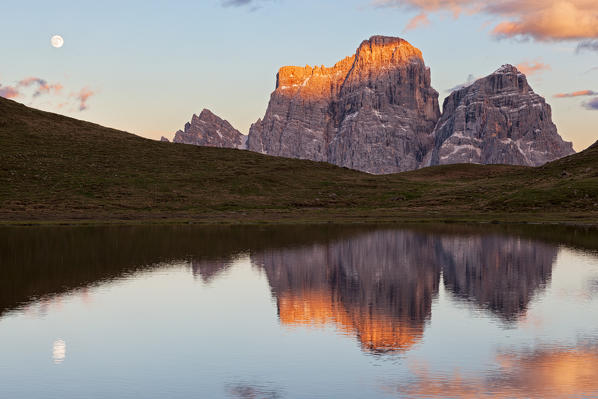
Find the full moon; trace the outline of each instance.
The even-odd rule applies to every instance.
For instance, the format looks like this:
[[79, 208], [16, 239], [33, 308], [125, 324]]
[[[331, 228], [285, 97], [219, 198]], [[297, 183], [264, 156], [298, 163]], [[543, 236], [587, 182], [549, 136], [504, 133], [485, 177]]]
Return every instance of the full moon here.
[[60, 36], [58, 35], [54, 35], [51, 39], [51, 44], [53, 47], [58, 48], [62, 47], [64, 43], [64, 39]]

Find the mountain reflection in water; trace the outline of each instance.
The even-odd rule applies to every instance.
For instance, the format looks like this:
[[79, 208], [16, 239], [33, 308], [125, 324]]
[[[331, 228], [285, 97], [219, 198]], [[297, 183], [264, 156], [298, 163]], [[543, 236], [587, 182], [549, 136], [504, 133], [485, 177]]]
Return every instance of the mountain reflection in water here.
[[[330, 323], [343, 332], [357, 336], [364, 350], [380, 353], [408, 349], [422, 338], [426, 321], [431, 317], [432, 301], [437, 295], [441, 274], [446, 288], [457, 298], [466, 300], [498, 316], [505, 322], [513, 322], [523, 315], [535, 293], [545, 287], [550, 278], [558, 247], [524, 238], [494, 234], [479, 236], [461, 235], [449, 236], [405, 230], [379, 230], [354, 234], [349, 237], [292, 248], [265, 249], [251, 254], [251, 264], [264, 270], [277, 304], [280, 321], [285, 325], [323, 326]], [[207, 282], [231, 266], [232, 261], [190, 261], [193, 273]]]
[[546, 286], [557, 252], [557, 247], [519, 238], [494, 235], [479, 237], [444, 237], [436, 235], [402, 230], [383, 230], [363, 234], [322, 245], [286, 250], [266, 250], [251, 257], [252, 262], [265, 270], [273, 293], [277, 300], [279, 316], [282, 323], [290, 325], [317, 325], [332, 323], [343, 331], [354, 333], [365, 350], [376, 352], [406, 350], [422, 338], [426, 322], [431, 316], [432, 302], [438, 293], [441, 273], [447, 288], [456, 296], [466, 298], [484, 309], [490, 310], [506, 321], [514, 320], [523, 314], [534, 293]]
[[[145, 397], [190, 397], [201, 390], [203, 397], [268, 398], [299, 397], [531, 397], [536, 398], [589, 397], [598, 392], [598, 326], [596, 322], [598, 275], [598, 234], [591, 228], [531, 226], [489, 226], [433, 225], [401, 227], [336, 226], [222, 227], [179, 226], [76, 228], [0, 228], [0, 337], [11, 344], [0, 364], [0, 397], [40, 397], [26, 392], [44, 392], [56, 376], [86, 380], [85, 391], [115, 394], [99, 382], [123, 375], [121, 391], [134, 387]], [[32, 372], [43, 384], [14, 386], [6, 381], [17, 378], [28, 381]], [[63, 383], [59, 397], [81, 397]], [[114, 347], [122, 355], [115, 364], [111, 356], [101, 358]], [[183, 375], [175, 390], [160, 390]], [[36, 359], [43, 350], [53, 369]], [[12, 366], [25, 358], [26, 370]]]
[[[321, 326], [329, 323], [346, 333], [356, 335], [364, 350], [378, 353], [407, 350], [422, 338], [426, 322], [430, 319], [433, 299], [437, 296], [441, 274], [446, 288], [456, 297], [472, 302], [481, 309], [490, 311], [506, 322], [515, 320], [523, 314], [535, 293], [543, 288], [550, 279], [552, 266], [558, 251], [558, 246], [538, 242], [525, 238], [500, 234], [439, 234], [427, 231], [389, 229], [373, 230], [354, 228], [313, 236], [309, 230], [296, 242], [268, 230], [244, 231], [229, 238], [225, 230], [207, 230], [199, 235], [197, 242], [179, 232], [180, 242], [170, 234], [168, 241], [157, 244], [163, 253], [188, 257], [193, 274], [208, 282], [230, 267], [235, 256], [245, 251], [249, 252], [252, 264], [264, 270], [277, 304], [280, 322], [285, 325]], [[92, 264], [101, 259], [113, 261], [114, 257], [104, 255], [105, 250], [133, 250], [131, 257], [135, 260], [135, 238], [147, 241], [148, 233], [137, 237], [129, 231], [124, 237], [93, 235], [105, 247], [90, 245], [77, 246], [75, 236], [68, 236], [68, 250], [77, 254], [74, 258], [81, 263], [89, 256]], [[72, 275], [60, 275], [60, 269], [51, 268], [49, 282], [40, 277], [35, 283], [46, 284], [54, 279], [57, 287], [64, 287], [60, 280], [71, 281]], [[114, 278], [137, 269], [144, 264], [127, 264], [126, 259], [121, 269], [107, 270], [118, 275], [95, 278]], [[154, 247], [138, 243], [148, 262]], [[35, 297], [48, 293], [36, 293], [35, 288], [25, 285], [24, 292]], [[272, 238], [274, 233], [278, 237], [263, 248], [265, 240], [260, 238]], [[225, 246], [220, 251], [212, 246], [215, 241]], [[93, 274], [93, 268], [81, 272], [78, 267], [76, 272]]]

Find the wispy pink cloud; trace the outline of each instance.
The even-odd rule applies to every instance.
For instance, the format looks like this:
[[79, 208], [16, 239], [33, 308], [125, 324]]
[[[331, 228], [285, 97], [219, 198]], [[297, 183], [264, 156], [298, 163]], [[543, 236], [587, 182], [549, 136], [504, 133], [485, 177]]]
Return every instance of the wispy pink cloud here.
[[17, 98], [20, 94], [17, 88], [12, 86], [4, 86], [0, 85], [0, 97], [11, 99], [13, 98]]
[[[27, 99], [33, 100], [43, 95], [50, 95], [49, 100], [35, 103], [39, 106], [45, 106], [52, 107], [56, 109], [60, 109], [75, 106], [81, 111], [88, 109], [88, 99], [96, 93], [87, 87], [82, 88], [82, 89], [67, 96], [62, 95], [64, 87], [61, 83], [48, 83], [45, 79], [37, 77], [28, 77], [20, 80], [11, 86], [4, 86], [0, 85], [0, 97], [11, 98], [23, 97]], [[33, 88], [33, 92], [26, 89]]]
[[539, 73], [543, 71], [549, 70], [551, 69], [550, 65], [540, 62], [542, 61], [525, 61], [517, 65], [516, 68], [521, 72], [526, 75], [531, 75]]
[[87, 102], [89, 98], [95, 94], [96, 93], [87, 87], [86, 87], [82, 89], [75, 95], [76, 98], [79, 102], [79, 111], [83, 111], [89, 108], [88, 107]]
[[532, 38], [540, 41], [563, 40], [578, 40], [598, 37], [598, 2], [591, 0], [530, 0], [524, 1], [498, 1], [487, 9], [507, 18], [493, 28], [493, 34], [498, 37], [509, 37]]
[[36, 77], [28, 77], [18, 82], [17, 87], [29, 87], [33, 85], [37, 85], [37, 88], [32, 97], [37, 97], [43, 94], [50, 94], [51, 92], [58, 93], [63, 89], [63, 85], [59, 83], [50, 84], [44, 79]]
[[[492, 34], [498, 38], [512, 38], [533, 39], [541, 41], [598, 39], [598, 2], [594, 0], [495, 0], [491, 1], [483, 0], [374, 0], [374, 5], [400, 7], [421, 13], [444, 12], [450, 12], [456, 17], [463, 13], [472, 14], [482, 13], [491, 17], [495, 20]], [[592, 48], [587, 43], [584, 48]]]
[[421, 26], [425, 26], [430, 25], [430, 21], [426, 13], [421, 13], [411, 19], [405, 28], [405, 31], [412, 30], [417, 28]]
[[596, 92], [592, 90], [580, 90], [582, 91], [578, 91], [569, 93], [559, 93], [554, 95], [555, 98], [571, 98], [576, 97], [587, 96], [598, 95], [598, 92]]

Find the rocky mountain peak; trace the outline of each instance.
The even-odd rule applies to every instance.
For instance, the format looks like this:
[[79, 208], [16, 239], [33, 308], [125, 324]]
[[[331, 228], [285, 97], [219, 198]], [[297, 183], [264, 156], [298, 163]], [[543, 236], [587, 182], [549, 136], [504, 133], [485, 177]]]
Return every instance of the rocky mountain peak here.
[[274, 155], [328, 162], [372, 173], [391, 173], [415, 168], [431, 144], [429, 136], [440, 114], [437, 98], [438, 94], [430, 85], [430, 71], [425, 65], [420, 51], [401, 38], [375, 36], [360, 44], [354, 55], [345, 58], [331, 67], [297, 67], [289, 66], [281, 68], [278, 73], [276, 89], [272, 94], [266, 115], [251, 127], [248, 142], [250, 150]]
[[279, 69], [265, 116], [252, 125], [248, 136], [244, 136], [225, 121], [206, 109], [191, 118], [182, 131], [176, 133], [174, 141], [199, 145], [239, 148], [272, 155], [326, 162], [375, 174], [395, 173], [433, 165], [454, 163], [507, 164], [537, 166], [573, 153], [572, 145], [562, 140], [552, 122], [550, 106], [530, 86], [525, 75], [512, 65], [506, 63], [489, 75], [460, 87], [445, 98], [442, 117], [438, 103], [438, 92], [431, 87], [431, 71], [425, 64], [421, 51], [403, 39], [397, 37], [373, 36], [360, 44], [354, 53], [331, 66], [284, 66]]
[[356, 59], [356, 64], [366, 64], [373, 67], [416, 60], [423, 62], [423, 56], [420, 50], [413, 46], [405, 40], [397, 37], [379, 36], [372, 36], [371, 38], [362, 42], [358, 48], [355, 55]]
[[176, 131], [173, 142], [205, 146], [235, 148], [244, 149], [247, 137], [234, 128], [229, 122], [220, 118], [207, 109], [203, 109], [199, 115], [193, 114], [191, 121], [186, 123], [183, 130]]
[[453, 92], [444, 100], [443, 113], [434, 130], [434, 148], [427, 156], [422, 166], [457, 163], [506, 164], [537, 166], [574, 153], [571, 143], [563, 141], [552, 121], [551, 108], [541, 96], [535, 93], [529, 84], [525, 75], [515, 67], [507, 63], [491, 74]]
[[503, 74], [505, 73], [522, 74], [516, 67], [510, 64], [504, 64], [493, 73], [495, 74], [501, 73]]

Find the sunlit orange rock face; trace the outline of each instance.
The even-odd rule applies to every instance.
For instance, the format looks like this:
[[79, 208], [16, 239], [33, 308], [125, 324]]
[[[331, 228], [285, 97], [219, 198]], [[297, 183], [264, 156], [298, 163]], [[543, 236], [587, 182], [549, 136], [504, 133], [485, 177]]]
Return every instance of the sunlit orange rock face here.
[[354, 63], [355, 55], [348, 57], [329, 68], [324, 66], [307, 66], [303, 67], [293, 66], [287, 66], [281, 67], [277, 75], [276, 91], [283, 96], [291, 97], [297, 95], [307, 101], [322, 99], [331, 99], [339, 93], [341, 86]]
[[414, 169], [433, 145], [430, 135], [440, 115], [437, 92], [431, 88], [430, 70], [425, 66], [421, 52], [403, 39], [391, 37], [375, 36], [361, 44], [354, 55], [346, 58], [332, 67], [282, 67], [278, 73], [276, 89], [273, 93], [265, 116], [251, 127], [247, 145], [250, 150], [274, 155], [323, 161], [372, 173], [389, 173]]

